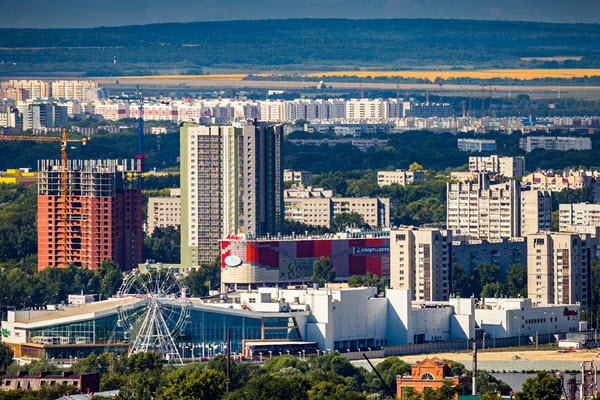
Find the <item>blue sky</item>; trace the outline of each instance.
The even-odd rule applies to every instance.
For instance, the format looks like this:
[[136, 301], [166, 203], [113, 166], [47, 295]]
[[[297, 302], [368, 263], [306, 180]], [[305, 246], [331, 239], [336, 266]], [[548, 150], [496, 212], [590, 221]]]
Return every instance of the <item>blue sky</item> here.
[[89, 27], [171, 22], [187, 22], [207, 20], [233, 20], [246, 19], [323, 17], [332, 18], [439, 18], [536, 21], [570, 23], [582, 22], [591, 23], [600, 23], [600, 0], [384, 0], [197, 0], [43, 0], [0, 0], [1, 19], [0, 27], [39, 28], [66, 27]]

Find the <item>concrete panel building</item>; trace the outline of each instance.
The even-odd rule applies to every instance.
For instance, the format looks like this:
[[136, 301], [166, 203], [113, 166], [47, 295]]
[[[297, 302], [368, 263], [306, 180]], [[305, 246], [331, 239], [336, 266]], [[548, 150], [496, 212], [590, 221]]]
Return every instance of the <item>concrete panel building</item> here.
[[344, 213], [359, 213], [363, 218], [364, 222], [373, 228], [389, 228], [391, 225], [391, 203], [389, 198], [370, 198], [364, 197], [352, 198], [332, 197], [328, 198], [310, 197], [305, 198], [293, 197], [287, 197], [284, 199], [285, 207], [285, 219], [301, 222], [310, 225], [330, 227], [330, 222], [337, 214]]
[[142, 228], [141, 213], [141, 192], [136, 175], [139, 171], [134, 161], [102, 160], [68, 160], [67, 194], [62, 193], [61, 174], [61, 162], [57, 160], [40, 160], [38, 166], [38, 270], [50, 267], [67, 267], [70, 263], [96, 270], [105, 258], [112, 260], [125, 270], [135, 268], [141, 261]]
[[402, 186], [413, 183], [417, 181], [425, 181], [425, 175], [423, 171], [411, 171], [399, 169], [394, 171], [378, 171], [378, 183], [380, 187], [381, 187], [393, 184], [398, 184]]
[[173, 188], [174, 189], [170, 189], [170, 197], [150, 197], [148, 200], [148, 223], [147, 230], [150, 235], [152, 234], [155, 228], [180, 227], [181, 223], [181, 190]]
[[492, 155], [488, 157], [469, 157], [469, 171], [474, 172], [497, 174], [507, 177], [522, 176], [525, 174], [525, 161], [524, 157], [505, 157], [496, 155]]
[[527, 137], [519, 139], [519, 147], [527, 152], [530, 152], [535, 149], [553, 150], [557, 151], [580, 150], [592, 150], [592, 145], [591, 138], [587, 137], [570, 137], [566, 136], [562, 137], [538, 136], [527, 136]]
[[514, 180], [500, 184], [491, 185], [487, 174], [479, 174], [477, 182], [447, 183], [447, 228], [452, 230], [455, 235], [466, 236], [478, 239], [496, 239], [517, 237], [549, 228], [551, 223], [551, 200], [550, 193], [546, 191], [522, 190], [519, 182]]
[[528, 297], [532, 300], [534, 305], [563, 304], [581, 303], [582, 308], [587, 308], [591, 303], [591, 261], [595, 252], [596, 242], [591, 235], [561, 232], [540, 232], [528, 236]]
[[69, 100], [88, 101], [88, 95], [89, 91], [99, 90], [99, 86], [97, 82], [86, 80], [59, 80], [51, 83], [51, 91], [52, 97], [56, 99]]
[[478, 265], [483, 263], [498, 265], [501, 271], [507, 271], [511, 264], [521, 264], [526, 265], [527, 261], [527, 242], [525, 238], [520, 237], [514, 238], [505, 238], [497, 240], [470, 240], [455, 238], [452, 244], [452, 265], [461, 265], [465, 267], [468, 273], [472, 272]]
[[448, 300], [451, 292], [452, 233], [450, 231], [426, 228], [407, 227], [390, 231], [390, 288], [395, 289], [411, 290], [416, 301], [441, 301]]
[[600, 226], [600, 204], [579, 203], [575, 204], [559, 204], [559, 231], [564, 232], [568, 232], [571, 226], [590, 226], [595, 227]]
[[19, 110], [22, 114], [23, 130], [41, 129], [48, 128], [64, 128], [68, 127], [68, 111], [67, 107], [48, 102], [44, 102], [42, 103], [26, 103], [18, 106]]
[[312, 185], [312, 172], [308, 171], [297, 171], [290, 169], [284, 169], [284, 181], [298, 183], [302, 185]]
[[18, 89], [24, 89], [28, 91], [29, 97], [27, 98], [36, 100], [39, 99], [48, 99], [50, 96], [50, 84], [47, 82], [39, 80], [9, 80], [2, 83], [2, 88], [5, 89], [11, 88]]
[[203, 126], [185, 125], [181, 130], [181, 172], [182, 256], [181, 261], [184, 266], [195, 266], [213, 261], [219, 254], [219, 239], [239, 233], [261, 236], [281, 232], [283, 220], [283, 177], [281, 165], [283, 134], [281, 126], [243, 123], [230, 126]]

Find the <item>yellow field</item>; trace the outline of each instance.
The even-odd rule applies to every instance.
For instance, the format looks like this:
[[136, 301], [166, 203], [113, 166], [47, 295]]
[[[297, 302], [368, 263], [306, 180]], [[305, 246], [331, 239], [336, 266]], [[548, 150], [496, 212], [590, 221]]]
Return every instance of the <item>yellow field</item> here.
[[600, 69], [516, 69], [512, 70], [509, 69], [505, 70], [458, 71], [346, 71], [324, 72], [301, 74], [308, 77], [333, 76], [378, 77], [398, 77], [424, 79], [434, 80], [439, 77], [443, 79], [456, 78], [472, 78], [479, 79], [502, 78], [509, 78], [527, 80], [538, 78], [568, 78], [600, 75]]
[[[568, 78], [590, 76], [600, 76], [600, 69], [504, 69], [502, 70], [458, 71], [337, 71], [327, 72], [293, 73], [293, 76], [316, 77], [339, 77], [343, 76], [366, 77], [397, 77], [423, 79], [428, 79], [432, 81], [439, 77], [443, 79], [458, 78], [490, 79], [493, 78], [508, 78], [524, 80], [529, 80], [537, 78]], [[144, 76], [124, 76], [112, 78], [113, 79], [177, 79], [188, 80], [192, 79], [207, 80], [240, 80], [249, 75], [242, 73], [234, 74], [196, 75], [166, 75]], [[262, 77], [292, 75], [292, 73], [278, 73], [262, 73], [253, 75]]]

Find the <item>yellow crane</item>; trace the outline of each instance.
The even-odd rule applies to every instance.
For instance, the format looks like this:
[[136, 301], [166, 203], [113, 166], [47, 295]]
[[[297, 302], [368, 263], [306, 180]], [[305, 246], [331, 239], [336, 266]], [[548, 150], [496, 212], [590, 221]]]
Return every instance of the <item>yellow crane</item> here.
[[52, 136], [30, 136], [0, 135], [0, 140], [9, 141], [25, 141], [48, 142], [61, 142], [61, 217], [62, 223], [60, 228], [62, 240], [63, 262], [64, 269], [68, 266], [67, 253], [67, 242], [66, 238], [67, 228], [67, 218], [69, 214], [67, 197], [68, 187], [67, 144], [74, 142], [82, 142], [84, 146], [88, 140], [84, 139], [67, 139], [66, 129], [63, 129], [62, 137]]

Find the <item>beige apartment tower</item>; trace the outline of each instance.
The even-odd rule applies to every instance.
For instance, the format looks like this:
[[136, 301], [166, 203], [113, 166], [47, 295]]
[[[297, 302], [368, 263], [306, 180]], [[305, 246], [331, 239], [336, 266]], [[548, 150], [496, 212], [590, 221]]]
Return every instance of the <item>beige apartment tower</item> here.
[[574, 304], [579, 302], [583, 308], [588, 308], [591, 300], [591, 258], [595, 251], [595, 243], [591, 235], [561, 232], [541, 232], [536, 234], [528, 236], [527, 266], [528, 272], [527, 280], [528, 286], [528, 295], [534, 305], [563, 304]]
[[448, 301], [451, 290], [452, 232], [445, 230], [425, 228], [406, 227], [390, 231], [390, 288], [395, 289], [401, 289], [412, 290], [415, 301]]
[[520, 183], [515, 180], [499, 184], [491, 185], [488, 175], [484, 173], [479, 173], [477, 182], [460, 182], [447, 184], [447, 228], [453, 231], [453, 235], [468, 236], [475, 239], [495, 240], [505, 238], [519, 237], [526, 234], [532, 233], [551, 228], [551, 193], [547, 191], [528, 190], [522, 189]]
[[281, 165], [283, 130], [281, 126], [267, 126], [263, 123], [237, 123], [231, 126], [198, 126], [186, 124], [181, 130], [181, 256], [183, 266], [195, 266], [212, 262], [220, 254], [219, 240], [227, 236], [241, 233], [259, 236], [281, 232], [283, 220], [283, 175]]

